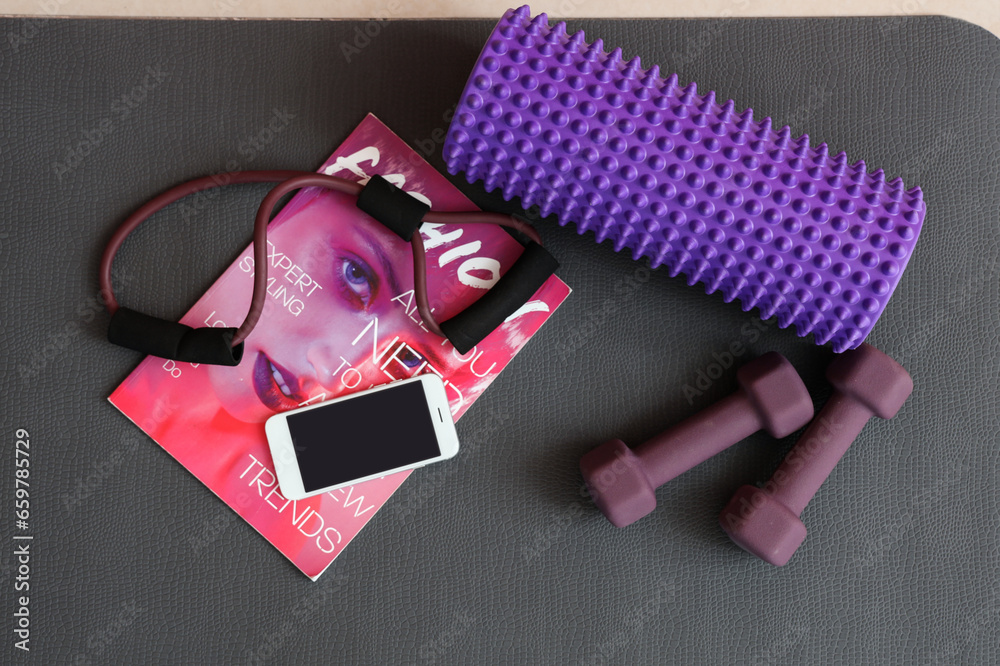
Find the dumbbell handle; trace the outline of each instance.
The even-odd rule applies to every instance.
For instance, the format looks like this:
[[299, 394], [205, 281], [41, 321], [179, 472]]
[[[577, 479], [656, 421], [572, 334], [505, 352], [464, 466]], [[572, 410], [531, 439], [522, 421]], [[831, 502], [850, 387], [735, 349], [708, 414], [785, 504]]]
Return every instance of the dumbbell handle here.
[[771, 495], [796, 515], [800, 514], [822, 485], [839, 461], [873, 415], [870, 409], [850, 396], [835, 391], [818, 416], [812, 422], [786, 457], [765, 487]]
[[642, 462], [647, 476], [654, 488], [660, 486], [762, 428], [763, 424], [744, 391], [741, 389], [728, 396], [636, 447], [633, 452]]

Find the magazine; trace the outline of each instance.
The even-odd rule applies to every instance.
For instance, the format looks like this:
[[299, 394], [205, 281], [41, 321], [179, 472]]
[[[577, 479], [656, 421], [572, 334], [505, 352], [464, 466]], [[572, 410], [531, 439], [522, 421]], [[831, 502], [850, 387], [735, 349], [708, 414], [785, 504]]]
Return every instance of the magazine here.
[[[267, 302], [259, 323], [246, 341], [242, 362], [236, 367], [206, 366], [147, 357], [110, 396], [110, 401], [284, 554], [306, 575], [315, 581], [412, 472], [406, 471], [297, 501], [285, 499], [276, 480], [264, 431], [264, 421], [273, 414], [432, 371], [444, 380], [454, 419], [462, 416], [571, 291], [554, 275], [526, 303], [470, 352], [461, 355], [448, 341], [428, 332], [415, 310], [411, 246], [355, 207], [355, 198], [318, 187], [300, 190], [277, 215], [268, 228]], [[436, 318], [442, 322], [472, 303], [512, 265], [524, 248], [501, 228], [493, 225], [423, 225], [420, 230], [427, 251], [428, 297]], [[363, 182], [376, 173], [438, 210], [477, 210], [453, 185], [370, 113], [325, 163], [319, 172]], [[238, 326], [247, 312], [255, 267], [250, 245], [180, 321], [190, 326]], [[463, 465], [461, 454], [443, 465]]]

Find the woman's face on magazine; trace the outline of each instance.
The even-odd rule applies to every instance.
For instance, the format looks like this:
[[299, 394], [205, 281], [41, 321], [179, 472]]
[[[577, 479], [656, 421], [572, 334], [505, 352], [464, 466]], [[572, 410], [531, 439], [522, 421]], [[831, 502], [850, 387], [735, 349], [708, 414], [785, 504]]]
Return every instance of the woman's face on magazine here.
[[[209, 376], [223, 407], [237, 419], [259, 423], [275, 413], [389, 381], [427, 372], [427, 362], [441, 372], [461, 363], [439, 336], [418, 329], [413, 319], [420, 320], [410, 295], [401, 295], [412, 290], [412, 258], [409, 246], [376, 224], [345, 223], [343, 215], [332, 215], [322, 196], [307, 205], [269, 236], [268, 297], [260, 322], [245, 343], [243, 359], [236, 368], [210, 367]], [[243, 315], [235, 312], [244, 305], [234, 303], [230, 319], [238, 322]]]

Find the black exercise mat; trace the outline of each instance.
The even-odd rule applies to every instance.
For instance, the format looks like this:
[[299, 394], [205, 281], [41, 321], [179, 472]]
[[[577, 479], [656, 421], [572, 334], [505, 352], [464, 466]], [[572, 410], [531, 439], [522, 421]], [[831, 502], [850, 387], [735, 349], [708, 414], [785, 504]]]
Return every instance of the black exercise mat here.
[[[415, 473], [318, 582], [313, 583], [105, 400], [141, 358], [104, 340], [108, 318], [97, 302], [97, 262], [113, 228], [145, 199], [183, 180], [233, 167], [315, 169], [370, 110], [441, 168], [440, 150], [449, 115], [494, 21], [227, 21], [3, 19], [0, 23], [0, 139], [4, 450], [0, 482], [6, 653], [18, 663], [691, 663], [997, 663], [1000, 659], [1000, 447], [1000, 335], [1000, 42], [979, 27], [939, 17], [799, 20], [572, 20], [569, 24], [681, 77], [846, 153], [924, 190], [928, 209], [923, 235], [905, 276], [869, 341], [899, 360], [914, 377], [916, 391], [895, 421], [870, 423], [803, 515], [810, 536], [786, 568], [769, 567], [730, 544], [716, 516], [737, 486], [766, 480], [793, 442], [754, 436], [660, 489], [658, 511], [622, 531], [612, 527], [580, 492], [579, 455], [614, 435], [634, 445], [734, 389], [733, 365], [774, 348], [802, 371], [818, 405], [828, 396], [822, 370], [833, 354], [769, 322], [755, 335], [757, 317], [612, 251], [548, 220], [537, 223], [574, 294], [457, 426], [465, 448], [456, 460]], [[253, 211], [268, 187], [244, 186], [224, 191], [202, 210], [168, 209], [136, 233], [119, 256], [121, 302], [159, 316], [178, 318], [250, 240]], [[15, 444], [19, 427], [30, 433], [30, 591], [19, 591], [15, 512]], [[30, 595], [30, 654], [14, 648], [17, 598]], [[496, 196], [461, 182], [462, 189], [483, 208], [514, 209]], [[276, 113], [290, 119], [276, 132], [264, 132]], [[725, 355], [735, 341], [749, 350], [733, 361]]]

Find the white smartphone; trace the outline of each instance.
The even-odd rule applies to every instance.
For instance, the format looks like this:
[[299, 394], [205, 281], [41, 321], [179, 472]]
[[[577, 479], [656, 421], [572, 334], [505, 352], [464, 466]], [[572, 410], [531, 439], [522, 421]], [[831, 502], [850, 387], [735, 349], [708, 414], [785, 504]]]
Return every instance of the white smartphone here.
[[459, 443], [442, 380], [437, 375], [427, 374], [271, 416], [264, 425], [281, 492], [287, 499], [300, 499], [453, 457], [458, 452]]

